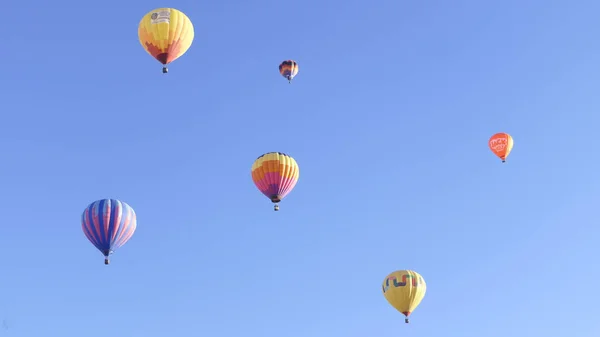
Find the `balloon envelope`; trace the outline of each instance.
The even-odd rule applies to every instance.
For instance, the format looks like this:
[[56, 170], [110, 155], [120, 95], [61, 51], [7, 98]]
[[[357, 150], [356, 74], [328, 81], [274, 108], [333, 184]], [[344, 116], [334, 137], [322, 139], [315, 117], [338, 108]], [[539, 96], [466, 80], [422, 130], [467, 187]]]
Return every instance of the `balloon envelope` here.
[[162, 64], [166, 65], [182, 56], [191, 47], [194, 37], [194, 28], [192, 23], [188, 17], [182, 12], [173, 8], [158, 8], [146, 14], [139, 23], [138, 32], [139, 40], [143, 47], [148, 53]]
[[489, 139], [488, 143], [490, 150], [504, 162], [509, 155], [512, 150], [514, 143], [513, 138], [509, 134], [505, 133], [496, 133]]
[[414, 271], [408, 270], [400, 270], [394, 272], [387, 276], [383, 282], [382, 288], [384, 296], [389, 303], [397, 310], [407, 317], [406, 321], [408, 324], [408, 317], [417, 307], [425, 296], [426, 290], [426, 285], [425, 281], [421, 275]]
[[258, 157], [252, 166], [251, 172], [253, 180], [258, 189], [274, 203], [278, 203], [287, 195], [288, 195], [295, 186], [299, 178], [299, 167], [296, 161], [289, 155], [279, 152], [270, 152]]
[[292, 60], [287, 60], [282, 62], [279, 66], [279, 70], [280, 74], [291, 82], [292, 79], [297, 75], [299, 70], [297, 62]]
[[84, 211], [82, 215], [82, 228], [85, 235], [88, 239], [105, 257], [108, 263], [108, 256], [114, 251], [122, 246], [131, 238], [135, 231], [137, 226], [137, 221], [135, 212], [129, 205], [124, 202], [114, 199], [102, 199], [91, 203]]

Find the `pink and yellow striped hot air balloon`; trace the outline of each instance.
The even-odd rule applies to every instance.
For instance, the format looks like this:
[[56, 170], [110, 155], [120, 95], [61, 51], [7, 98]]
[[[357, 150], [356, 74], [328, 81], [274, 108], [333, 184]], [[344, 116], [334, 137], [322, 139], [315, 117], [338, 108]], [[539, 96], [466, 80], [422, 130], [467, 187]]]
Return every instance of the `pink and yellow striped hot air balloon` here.
[[278, 212], [279, 208], [278, 203], [294, 188], [299, 178], [299, 167], [296, 161], [289, 155], [279, 152], [269, 152], [257, 158], [252, 167], [251, 171], [253, 180], [258, 189], [275, 204], [274, 210]]
[[140, 22], [138, 28], [138, 34], [139, 40], [146, 52], [163, 64], [163, 73], [168, 73], [167, 65], [182, 56], [191, 47], [194, 37], [194, 28], [192, 23], [188, 17], [182, 12], [173, 8], [158, 8], [147, 13]]

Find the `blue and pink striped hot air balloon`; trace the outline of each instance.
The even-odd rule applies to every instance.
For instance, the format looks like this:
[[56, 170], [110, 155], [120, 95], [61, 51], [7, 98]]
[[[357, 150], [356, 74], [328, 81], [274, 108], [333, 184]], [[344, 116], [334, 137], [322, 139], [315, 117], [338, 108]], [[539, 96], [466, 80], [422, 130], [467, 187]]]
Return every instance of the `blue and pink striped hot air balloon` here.
[[135, 231], [137, 226], [136, 215], [133, 209], [127, 203], [114, 199], [102, 199], [91, 203], [84, 211], [82, 215], [82, 228], [85, 235], [88, 239], [105, 257], [105, 264], [109, 265], [109, 255], [122, 246], [131, 238]]

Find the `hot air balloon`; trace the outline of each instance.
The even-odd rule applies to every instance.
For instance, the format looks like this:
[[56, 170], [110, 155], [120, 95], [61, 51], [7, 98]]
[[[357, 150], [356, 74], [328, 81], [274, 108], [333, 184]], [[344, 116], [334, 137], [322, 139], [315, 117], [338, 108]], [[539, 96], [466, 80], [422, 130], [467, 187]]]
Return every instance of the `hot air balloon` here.
[[289, 79], [288, 80], [290, 84], [292, 80], [297, 74], [299, 69], [298, 67], [298, 63], [295, 61], [291, 60], [287, 60], [282, 62], [279, 66], [279, 71], [281, 75], [287, 79]]
[[136, 215], [133, 209], [127, 203], [114, 199], [102, 199], [91, 203], [84, 211], [82, 215], [82, 228], [85, 235], [88, 239], [105, 257], [105, 264], [109, 265], [109, 255], [122, 246], [131, 238], [135, 231], [137, 226]]
[[146, 14], [139, 23], [138, 32], [139, 40], [145, 50], [153, 57], [163, 64], [163, 73], [168, 73], [167, 65], [182, 56], [191, 47], [194, 37], [194, 28], [192, 23], [188, 17], [182, 12], [173, 8], [158, 8]]
[[503, 163], [505, 162], [510, 153], [512, 149], [514, 144], [513, 139], [509, 134], [505, 133], [496, 133], [490, 138], [488, 143], [489, 147], [493, 153], [501, 159]]
[[269, 152], [257, 158], [253, 165], [251, 170], [252, 178], [257, 188], [275, 204], [274, 210], [278, 212], [279, 208], [278, 203], [294, 188], [299, 178], [299, 167], [296, 161], [289, 155], [279, 152]]
[[406, 316], [405, 323], [409, 323], [409, 316], [417, 307], [425, 296], [426, 290], [426, 284], [422, 276], [415, 271], [407, 270], [400, 270], [392, 273], [385, 278], [382, 288], [386, 300], [397, 310]]

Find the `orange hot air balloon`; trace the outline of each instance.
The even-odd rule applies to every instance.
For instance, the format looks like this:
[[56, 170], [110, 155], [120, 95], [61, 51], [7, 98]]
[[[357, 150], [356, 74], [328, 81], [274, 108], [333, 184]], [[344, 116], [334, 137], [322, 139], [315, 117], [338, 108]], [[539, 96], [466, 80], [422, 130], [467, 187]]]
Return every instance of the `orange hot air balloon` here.
[[505, 133], [495, 133], [489, 140], [488, 144], [491, 151], [502, 160], [503, 164], [510, 153], [512, 149], [514, 144], [513, 139], [509, 134]]

